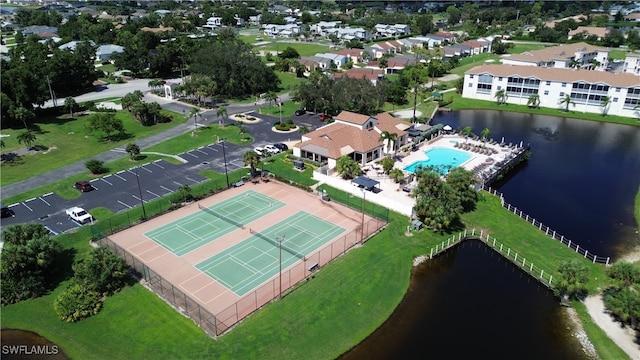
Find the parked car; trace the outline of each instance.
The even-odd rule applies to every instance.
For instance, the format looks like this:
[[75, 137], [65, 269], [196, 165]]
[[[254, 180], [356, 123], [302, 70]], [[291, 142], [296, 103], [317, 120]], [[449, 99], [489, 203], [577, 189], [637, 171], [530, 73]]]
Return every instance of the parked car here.
[[9, 217], [13, 215], [10, 209], [5, 205], [1, 203], [0, 202], [0, 206], [1, 210], [0, 215], [2, 218], [7, 217]]
[[265, 155], [264, 150], [265, 152], [265, 149], [261, 147], [255, 147], [254, 150], [254, 152], [260, 156], [264, 156]]
[[328, 114], [320, 114], [319, 119], [319, 120], [323, 122], [332, 118], [332, 116]]
[[295, 111], [295, 115], [298, 116], [300, 116], [306, 114], [306, 111], [303, 109], [299, 109]]
[[277, 148], [281, 150], [279, 151], [284, 151], [288, 150], [288, 146], [286, 144], [282, 143], [274, 143], [276, 144], [272, 144]]
[[81, 224], [93, 223], [94, 219], [92, 215], [90, 214], [84, 209], [80, 207], [73, 207], [66, 210], [66, 214], [73, 220]]
[[74, 187], [82, 192], [87, 192], [93, 190], [93, 188], [91, 184], [87, 181], [77, 181], [79, 182], [75, 182]]
[[278, 154], [280, 151], [280, 149], [274, 145], [269, 144], [264, 147], [264, 150], [270, 154]]

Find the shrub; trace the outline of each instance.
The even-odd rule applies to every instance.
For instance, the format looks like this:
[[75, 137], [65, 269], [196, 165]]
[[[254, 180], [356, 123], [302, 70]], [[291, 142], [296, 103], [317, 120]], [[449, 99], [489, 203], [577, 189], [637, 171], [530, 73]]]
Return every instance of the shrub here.
[[85, 162], [85, 164], [86, 168], [93, 174], [102, 174], [106, 173], [110, 170], [105, 166], [103, 161], [95, 159], [92, 159]]
[[94, 249], [90, 255], [80, 262], [73, 265], [75, 281], [83, 287], [101, 293], [114, 293], [123, 287], [129, 279], [128, 266], [124, 260], [114, 254], [105, 247], [99, 247]]
[[71, 322], [75, 322], [94, 315], [98, 313], [102, 307], [102, 301], [99, 293], [93, 290], [88, 289], [79, 284], [72, 284], [66, 289], [55, 299], [53, 304], [55, 312], [62, 321]]

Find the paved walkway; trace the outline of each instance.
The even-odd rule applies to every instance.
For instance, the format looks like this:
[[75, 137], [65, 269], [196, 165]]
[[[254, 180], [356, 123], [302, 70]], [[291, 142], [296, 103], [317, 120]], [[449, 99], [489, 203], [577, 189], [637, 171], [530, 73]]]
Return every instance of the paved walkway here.
[[[37, 176], [29, 179], [1, 187], [2, 198], [14, 196], [44, 185], [50, 183], [65, 179], [72, 176], [86, 172], [87, 170], [84, 164], [86, 160], [82, 160], [77, 162]], [[135, 143], [142, 149], [152, 146], [179, 135], [192, 131], [194, 127], [192, 120], [188, 122], [148, 137], [136, 140]], [[124, 145], [91, 157], [91, 158], [103, 161], [106, 163], [128, 156], [124, 150]], [[226, 107], [229, 115], [241, 112], [247, 112], [255, 110], [260, 106], [253, 103], [246, 104], [228, 104]], [[209, 123], [217, 121], [216, 109], [202, 111], [202, 119], [206, 118], [210, 119]], [[146, 100], [151, 101], [156, 101], [160, 103], [164, 108], [168, 105], [179, 103], [165, 100], [159, 101], [155, 98]], [[279, 97], [284, 100], [289, 100], [289, 94], [283, 94]], [[147, 98], [152, 95], [145, 95]]]

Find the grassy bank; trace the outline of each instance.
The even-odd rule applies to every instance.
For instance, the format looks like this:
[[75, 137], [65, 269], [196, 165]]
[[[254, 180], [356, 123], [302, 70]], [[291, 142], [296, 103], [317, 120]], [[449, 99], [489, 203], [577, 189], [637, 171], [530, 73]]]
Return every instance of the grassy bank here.
[[[63, 323], [53, 317], [52, 302], [60, 288], [45, 297], [2, 307], [2, 327], [33, 330], [55, 342], [74, 358], [91, 359], [196, 358], [259, 359], [292, 359], [296, 358], [333, 359], [357, 344], [388, 318], [404, 295], [409, 284], [413, 259], [447, 238], [451, 234], [439, 234], [428, 231], [417, 233], [412, 237], [403, 236], [407, 223], [406, 217], [392, 213], [389, 226], [362, 247], [353, 250], [320, 270], [314, 278], [279, 301], [270, 304], [245, 320], [229, 333], [215, 340], [206, 337], [202, 331], [140, 285], [127, 288], [107, 300], [105, 307], [97, 316], [74, 324]], [[464, 215], [463, 221], [470, 227], [481, 227], [503, 242], [555, 276], [558, 263], [564, 258], [571, 257], [584, 261], [591, 271], [590, 289], [603, 285], [604, 267], [590, 263], [508, 211], [502, 208], [498, 198], [484, 193], [476, 211]], [[624, 354], [605, 336], [596, 336], [594, 341], [601, 354], [616, 355], [602, 358], [625, 358]], [[78, 257], [87, 248], [88, 234], [81, 232], [60, 237], [66, 246], [80, 249]], [[588, 316], [582, 312], [583, 321], [589, 321]]]

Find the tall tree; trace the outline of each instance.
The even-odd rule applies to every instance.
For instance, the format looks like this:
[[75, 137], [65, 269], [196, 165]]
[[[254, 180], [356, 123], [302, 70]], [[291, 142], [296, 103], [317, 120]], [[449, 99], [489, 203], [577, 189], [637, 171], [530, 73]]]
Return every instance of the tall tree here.
[[31, 149], [31, 147], [36, 140], [36, 135], [29, 131], [24, 131], [17, 136], [17, 141], [20, 143], [25, 145], [29, 149]]
[[18, 120], [22, 122], [26, 131], [30, 132], [27, 121], [35, 117], [34, 113], [30, 110], [24, 107], [18, 107], [14, 112], [14, 117]]
[[198, 125], [197, 120], [198, 116], [201, 116], [200, 111], [200, 109], [194, 107], [190, 110], [188, 118], [194, 118], [194, 128], [197, 130]]
[[561, 97], [559, 101], [558, 100], [559, 105], [564, 105], [565, 107], [564, 111], [567, 112], [569, 111], [569, 105], [573, 105], [575, 108], [575, 102], [571, 99], [571, 95], [568, 93]]
[[392, 133], [388, 131], [384, 130], [381, 134], [378, 141], [382, 141], [384, 145], [383, 152], [389, 154], [389, 153], [393, 153], [395, 150], [395, 143], [397, 139], [397, 133]]
[[498, 105], [502, 105], [502, 104], [506, 103], [508, 96], [505, 89], [501, 89], [496, 92], [494, 96], [496, 99]]
[[533, 94], [529, 96], [527, 103], [527, 105], [531, 107], [536, 108], [539, 106], [540, 102], [540, 98], [539, 94]]
[[554, 290], [558, 296], [561, 296], [572, 299], [579, 299], [583, 297], [587, 294], [587, 287], [586, 285], [589, 279], [589, 270], [585, 265], [575, 260], [568, 260], [560, 263], [558, 270], [560, 277], [555, 282]]
[[243, 155], [242, 160], [245, 166], [249, 166], [250, 167], [252, 176], [256, 176], [256, 167], [260, 160], [260, 157], [254, 151], [250, 150], [247, 150]]
[[225, 124], [226, 116], [227, 118], [228, 114], [227, 110], [225, 106], [221, 106], [217, 109], [216, 114], [216, 115], [218, 118], [222, 118], [222, 126], [226, 125]]

